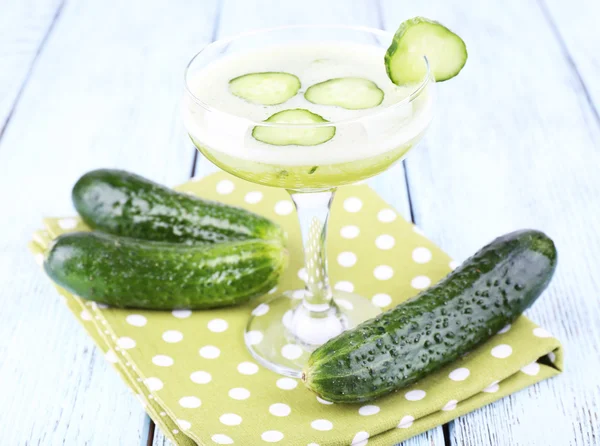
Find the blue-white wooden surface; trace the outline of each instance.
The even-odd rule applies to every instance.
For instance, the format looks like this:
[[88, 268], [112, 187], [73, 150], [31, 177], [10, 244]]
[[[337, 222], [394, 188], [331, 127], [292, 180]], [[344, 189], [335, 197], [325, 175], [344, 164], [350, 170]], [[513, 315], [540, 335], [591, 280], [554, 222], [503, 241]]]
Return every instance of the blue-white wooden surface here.
[[567, 370], [562, 376], [535, 386], [406, 442], [409, 446], [490, 445], [600, 445], [600, 239], [598, 225], [600, 206], [600, 1], [596, 0], [351, 0], [101, 0], [0, 0], [0, 445], [165, 445], [169, 443], [155, 430], [135, 398], [110, 369], [64, 307], [24, 248], [42, 215], [71, 214], [69, 191], [79, 174], [96, 167], [124, 167], [169, 185], [184, 181], [194, 170], [198, 175], [214, 169], [196, 153], [185, 136], [178, 111], [184, 66], [193, 53], [212, 39], [254, 28], [297, 23], [347, 23], [394, 29], [404, 18], [420, 14], [440, 20], [460, 32], [469, 46], [470, 61], [459, 77], [441, 86], [437, 119], [423, 143], [405, 162], [370, 182], [381, 195], [424, 229], [425, 233], [460, 261], [496, 235], [521, 227], [542, 228], [557, 241], [561, 261], [553, 285], [528, 314], [564, 341]]

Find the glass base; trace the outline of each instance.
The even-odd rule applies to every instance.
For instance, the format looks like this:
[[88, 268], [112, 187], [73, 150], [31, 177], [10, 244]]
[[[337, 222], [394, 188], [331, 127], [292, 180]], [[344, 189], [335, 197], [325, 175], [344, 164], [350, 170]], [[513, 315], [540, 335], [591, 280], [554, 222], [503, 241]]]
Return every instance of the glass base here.
[[282, 375], [297, 378], [301, 377], [303, 367], [307, 362], [311, 352], [328, 340], [368, 319], [372, 318], [381, 312], [380, 308], [372, 304], [369, 300], [354, 294], [333, 289], [334, 304], [328, 310], [317, 312], [308, 310], [303, 303], [304, 289], [285, 293], [257, 306], [253, 311], [245, 331], [245, 343], [252, 356], [262, 365]]

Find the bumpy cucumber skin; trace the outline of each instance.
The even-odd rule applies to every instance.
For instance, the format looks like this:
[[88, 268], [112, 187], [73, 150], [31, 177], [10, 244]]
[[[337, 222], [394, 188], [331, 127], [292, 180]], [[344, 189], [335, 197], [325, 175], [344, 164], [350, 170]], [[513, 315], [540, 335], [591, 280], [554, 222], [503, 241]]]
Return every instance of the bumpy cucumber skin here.
[[[440, 23], [423, 17], [416, 17], [407, 20], [401, 24], [395, 34], [389, 47], [386, 52], [384, 59], [387, 74], [391, 81], [397, 85], [405, 85], [392, 71], [392, 60], [395, 54], [400, 48], [400, 44], [406, 32], [412, 27], [421, 24], [428, 24], [438, 26], [446, 30], [449, 35], [461, 41], [462, 43], [464, 53], [464, 57], [462, 61], [453, 72], [446, 76], [434, 75], [436, 82], [442, 82], [450, 79], [456, 76], [462, 69], [466, 63], [468, 56], [466, 46], [460, 37]], [[432, 61], [429, 61], [431, 66]]]
[[266, 293], [276, 285], [287, 259], [285, 250], [279, 242], [260, 240], [251, 240], [190, 246], [170, 243], [145, 241], [95, 232], [76, 232], [60, 236], [50, 246], [44, 262], [44, 270], [57, 284], [80, 297], [116, 307], [158, 310], [186, 309], [204, 309], [239, 304]]
[[215, 243], [253, 238], [283, 240], [283, 231], [279, 226], [266, 218], [239, 208], [177, 192], [139, 176], [122, 170], [100, 169], [85, 174], [76, 183], [72, 192], [72, 200], [77, 211], [85, 223], [92, 228], [112, 234], [149, 240], [191, 244], [200, 242]]
[[327, 400], [340, 403], [351, 403], [368, 401], [405, 387], [448, 364], [487, 340], [507, 324], [512, 322], [536, 300], [551, 280], [556, 266], [557, 254], [553, 241], [544, 234], [533, 230], [524, 230], [505, 235], [491, 242], [436, 285], [402, 304], [332, 339], [312, 353], [302, 378], [308, 388]]

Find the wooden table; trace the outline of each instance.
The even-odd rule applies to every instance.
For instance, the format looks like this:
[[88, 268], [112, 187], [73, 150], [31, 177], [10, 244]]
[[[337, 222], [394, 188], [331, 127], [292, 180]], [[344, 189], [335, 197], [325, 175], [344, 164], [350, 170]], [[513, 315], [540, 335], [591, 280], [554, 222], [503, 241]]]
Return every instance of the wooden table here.
[[298, 23], [339, 23], [364, 25], [392, 30], [404, 19], [417, 14], [435, 18], [457, 30], [468, 44], [470, 59], [459, 77], [438, 87], [440, 98], [436, 121], [421, 146], [405, 161], [370, 183], [407, 218], [413, 220], [436, 242], [460, 261], [494, 236], [522, 227], [542, 228], [556, 240], [561, 258], [552, 286], [528, 314], [565, 342], [567, 372], [406, 442], [410, 445], [544, 445], [600, 445], [600, 236], [600, 33], [598, 0], [428, 0], [424, 1], [374, 0], [172, 0], [0, 0], [0, 386], [0, 445], [164, 445], [168, 443], [75, 321], [25, 249], [26, 243], [44, 215], [71, 214], [70, 188], [81, 173], [97, 167], [125, 168], [166, 184], [175, 184], [215, 169], [194, 150], [183, 128], [179, 108], [185, 63], [206, 43], [216, 38], [256, 28]]

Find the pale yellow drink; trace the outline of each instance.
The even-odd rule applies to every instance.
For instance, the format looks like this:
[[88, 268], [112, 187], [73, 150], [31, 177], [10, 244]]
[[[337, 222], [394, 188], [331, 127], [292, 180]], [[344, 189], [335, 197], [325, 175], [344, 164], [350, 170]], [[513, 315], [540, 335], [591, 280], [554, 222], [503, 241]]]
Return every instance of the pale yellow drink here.
[[[187, 94], [184, 105], [184, 122], [193, 142], [204, 155], [221, 169], [252, 182], [299, 191], [317, 191], [352, 183], [378, 174], [400, 159], [419, 141], [430, 122], [432, 114], [432, 99], [431, 83], [425, 86], [423, 91], [415, 91], [415, 86], [398, 87], [388, 79], [383, 61], [384, 49], [371, 45], [328, 41], [317, 44], [288, 44], [233, 54], [212, 62], [188, 80], [188, 88], [195, 98]], [[253, 128], [273, 114], [285, 110], [299, 108], [318, 114], [335, 126], [335, 136], [327, 142], [312, 146], [276, 146], [256, 140], [252, 135]], [[334, 78], [357, 77], [374, 81], [384, 94], [383, 102], [376, 107], [358, 110], [350, 110], [335, 106], [314, 104], [305, 99], [303, 93], [311, 85]], [[301, 88], [296, 96], [281, 104], [268, 106], [254, 104], [231, 94], [228, 87], [231, 79], [255, 72], [287, 72], [295, 75], [301, 80]], [[285, 131], [288, 127], [280, 125], [279, 131]]]

